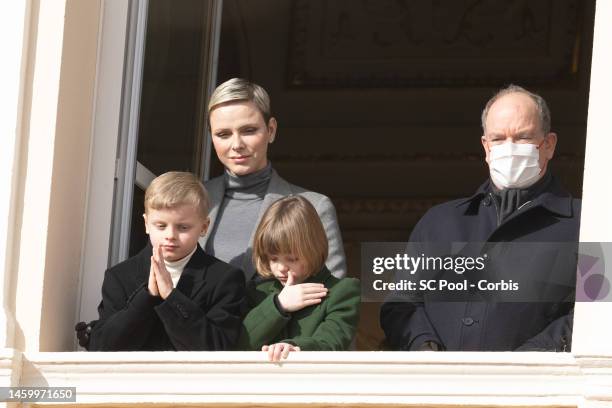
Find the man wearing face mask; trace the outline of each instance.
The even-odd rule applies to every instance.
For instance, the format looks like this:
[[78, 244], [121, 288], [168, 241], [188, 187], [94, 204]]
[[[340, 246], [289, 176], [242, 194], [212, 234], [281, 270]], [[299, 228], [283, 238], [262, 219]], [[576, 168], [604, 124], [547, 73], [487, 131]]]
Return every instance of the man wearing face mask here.
[[[562, 187], [549, 170], [549, 161], [553, 158], [558, 136], [550, 130], [550, 112], [543, 98], [518, 86], [512, 85], [500, 91], [488, 101], [482, 115], [483, 135], [481, 139], [491, 177], [470, 197], [441, 204], [430, 209], [414, 228], [409, 240], [414, 243], [436, 242], [509, 243], [574, 243], [578, 242], [580, 212], [580, 200], [574, 199]], [[573, 314], [573, 284], [575, 276], [565, 274], [565, 282], [573, 282], [557, 292], [559, 296], [554, 301], [504, 302], [477, 302], [473, 301], [453, 302], [428, 301], [426, 296], [419, 302], [386, 301], [381, 310], [381, 324], [390, 347], [401, 350], [438, 350], [507, 351], [511, 350], [570, 351]], [[532, 276], [553, 276], [556, 272], [552, 266], [560, 259], [537, 249], [537, 244], [533, 244], [534, 249], [523, 258], [527, 260], [520, 272]], [[570, 264], [566, 269], [573, 274], [575, 270]]]

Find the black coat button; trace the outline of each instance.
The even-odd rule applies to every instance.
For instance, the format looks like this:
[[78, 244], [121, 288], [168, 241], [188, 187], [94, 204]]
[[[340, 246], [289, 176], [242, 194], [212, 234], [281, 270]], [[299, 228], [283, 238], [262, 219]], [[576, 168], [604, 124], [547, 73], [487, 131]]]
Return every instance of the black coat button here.
[[491, 199], [490, 195], [487, 195], [483, 200], [483, 205], [486, 206], [490, 206], [491, 204]]
[[470, 317], [465, 317], [461, 319], [463, 324], [467, 326], [471, 326], [474, 322], [474, 319]]

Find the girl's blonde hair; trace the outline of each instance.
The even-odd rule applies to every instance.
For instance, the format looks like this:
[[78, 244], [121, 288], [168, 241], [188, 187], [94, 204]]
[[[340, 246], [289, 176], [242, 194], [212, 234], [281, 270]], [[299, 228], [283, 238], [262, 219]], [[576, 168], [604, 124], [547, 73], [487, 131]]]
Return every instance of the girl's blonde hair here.
[[289, 254], [297, 257], [305, 262], [309, 277], [314, 275], [322, 269], [328, 254], [328, 241], [323, 226], [315, 209], [309, 201], [300, 196], [289, 196], [276, 201], [266, 210], [256, 230], [253, 247], [253, 261], [259, 274], [265, 277], [273, 276], [269, 263], [272, 256], [283, 254]]
[[199, 213], [204, 219], [208, 217], [209, 204], [207, 191], [197, 177], [191, 173], [185, 172], [171, 171], [163, 174], [155, 178], [151, 183], [146, 190], [144, 204], [146, 214], [150, 209], [157, 210], [174, 208], [181, 205], [190, 205], [196, 207]]

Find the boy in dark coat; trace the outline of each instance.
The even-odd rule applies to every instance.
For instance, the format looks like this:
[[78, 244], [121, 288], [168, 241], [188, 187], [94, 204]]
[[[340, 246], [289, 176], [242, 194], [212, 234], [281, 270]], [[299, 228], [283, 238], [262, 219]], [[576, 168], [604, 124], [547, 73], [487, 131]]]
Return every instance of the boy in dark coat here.
[[[245, 291], [242, 271], [205, 253], [198, 244], [198, 240], [209, 228], [207, 191], [193, 174], [181, 172], [168, 172], [156, 178], [147, 189], [145, 196], [145, 226], [151, 242], [137, 255], [107, 270], [105, 274], [102, 290], [102, 301], [98, 308], [100, 319], [93, 323], [89, 338], [88, 349], [92, 351], [121, 351], [126, 350], [145, 351], [180, 350], [228, 350], [234, 347], [240, 333], [241, 313]], [[84, 337], [82, 329], [79, 338]]]

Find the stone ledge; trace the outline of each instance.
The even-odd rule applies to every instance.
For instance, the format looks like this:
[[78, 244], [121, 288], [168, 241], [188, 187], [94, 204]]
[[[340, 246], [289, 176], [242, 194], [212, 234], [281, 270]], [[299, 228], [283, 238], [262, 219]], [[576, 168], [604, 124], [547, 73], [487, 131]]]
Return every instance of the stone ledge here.
[[93, 353], [72, 352], [68, 353], [24, 353], [20, 386], [76, 386], [78, 404], [140, 404], [144, 403], [183, 404], [209, 403], [246, 405], [265, 404], [353, 404], [374, 405], [383, 404], [489, 406], [517, 407], [522, 406], [555, 407], [573, 407], [612, 401], [612, 356], [578, 356], [562, 353], [501, 353], [363, 352], [302, 352], [291, 355], [288, 361], [278, 365], [267, 362], [262, 352]]

